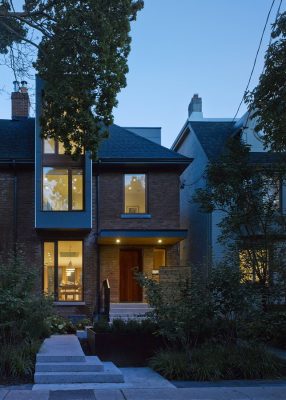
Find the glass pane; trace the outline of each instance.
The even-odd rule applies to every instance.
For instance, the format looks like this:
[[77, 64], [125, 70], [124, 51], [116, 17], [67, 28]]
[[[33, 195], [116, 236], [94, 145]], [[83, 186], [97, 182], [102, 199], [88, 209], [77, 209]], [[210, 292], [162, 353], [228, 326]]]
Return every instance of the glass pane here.
[[165, 249], [154, 249], [153, 256], [153, 267], [154, 269], [158, 269], [159, 267], [164, 266], [166, 265], [165, 258]]
[[58, 291], [59, 297], [59, 301], [82, 301], [82, 241], [58, 241], [58, 280], [59, 286]]
[[146, 213], [146, 188], [145, 181], [146, 183], [146, 178], [145, 174], [125, 174], [125, 213], [135, 214], [138, 213]]
[[72, 170], [72, 210], [83, 210], [83, 172], [80, 168], [76, 170]]
[[68, 210], [68, 169], [59, 169], [55, 168], [45, 167], [43, 170], [43, 210], [52, 211], [64, 211]]
[[[58, 142], [58, 154], [65, 154], [65, 148], [63, 143], [62, 142]], [[74, 151], [75, 146], [74, 146], [72, 142], [72, 154]], [[84, 154], [84, 150], [82, 148], [81, 153], [82, 154]]]
[[263, 277], [267, 276], [268, 262], [269, 262], [268, 258], [268, 254], [267, 250], [263, 249], [258, 249], [256, 250], [252, 249], [247, 250], [240, 250], [239, 254], [240, 268], [243, 275], [244, 281], [248, 281], [259, 282], [259, 275]]
[[45, 242], [44, 245], [44, 293], [48, 295], [54, 295], [54, 243], [52, 242]]
[[55, 140], [52, 138], [48, 138], [50, 139], [44, 139], [44, 153], [47, 154], [54, 154], [55, 152]]

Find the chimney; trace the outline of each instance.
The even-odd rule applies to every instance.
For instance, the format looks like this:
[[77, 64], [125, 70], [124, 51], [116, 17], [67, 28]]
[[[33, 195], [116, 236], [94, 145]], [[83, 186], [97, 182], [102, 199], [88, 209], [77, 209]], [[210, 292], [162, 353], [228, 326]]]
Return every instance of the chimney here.
[[20, 85], [18, 81], [13, 81], [14, 86], [14, 90], [11, 95], [12, 109], [12, 119], [16, 119], [17, 120], [22, 119], [26, 119], [29, 117], [30, 103], [27, 85], [27, 81], [21, 81]]
[[202, 99], [198, 94], [194, 94], [188, 108], [188, 114], [189, 120], [193, 120], [193, 121], [197, 120], [201, 120], [203, 119], [202, 106]]

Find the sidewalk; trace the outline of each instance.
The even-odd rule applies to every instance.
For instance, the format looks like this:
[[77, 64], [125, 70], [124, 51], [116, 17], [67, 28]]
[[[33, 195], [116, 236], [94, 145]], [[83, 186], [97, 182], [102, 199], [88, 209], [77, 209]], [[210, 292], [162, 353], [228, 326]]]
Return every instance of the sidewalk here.
[[0, 389], [0, 400], [286, 400], [286, 384], [278, 384], [274, 386], [264, 385], [266, 386], [251, 386], [245, 387], [241, 386], [233, 387], [204, 387], [182, 388], [139, 389], [118, 389], [74, 390], [48, 391], [16, 390]]

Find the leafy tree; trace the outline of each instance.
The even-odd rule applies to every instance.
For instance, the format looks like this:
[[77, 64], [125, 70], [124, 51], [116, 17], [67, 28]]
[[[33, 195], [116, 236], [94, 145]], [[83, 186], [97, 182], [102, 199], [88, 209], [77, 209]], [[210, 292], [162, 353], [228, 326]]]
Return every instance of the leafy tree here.
[[257, 119], [255, 130], [264, 132], [263, 140], [264, 146], [274, 151], [282, 152], [286, 152], [286, 115], [285, 111], [286, 105], [286, 12], [282, 12], [277, 19], [272, 30], [272, 41], [267, 50], [265, 57], [265, 67], [257, 86], [252, 92], [246, 95], [246, 100], [252, 113], [252, 117]]
[[230, 252], [232, 257], [237, 257], [238, 251], [243, 250], [239, 254], [244, 257], [241, 261], [246, 273], [245, 278], [259, 282], [264, 287], [268, 287], [270, 279], [270, 265], [277, 271], [281, 253], [285, 250], [285, 246], [279, 240], [285, 230], [285, 221], [280, 211], [279, 196], [280, 186], [285, 174], [285, 169], [278, 156], [277, 163], [263, 169], [255, 164], [251, 164], [249, 146], [243, 143], [238, 136], [229, 140], [225, 151], [218, 160], [208, 165], [206, 172], [207, 187], [198, 189], [193, 200], [199, 204], [202, 211], [207, 212], [220, 211], [222, 216], [219, 226], [221, 230], [220, 240]]
[[[16, 12], [12, 0], [3, 0], [0, 4], [0, 53], [5, 56], [9, 55], [10, 63], [15, 72], [23, 74], [27, 67], [26, 62], [27, 46], [37, 48], [37, 55], [34, 66], [45, 83], [41, 121], [43, 138], [51, 137], [63, 142], [67, 152], [79, 155], [83, 147], [91, 151], [95, 157], [100, 140], [107, 135], [107, 128], [113, 121], [112, 110], [117, 104], [116, 96], [121, 89], [126, 86], [127, 58], [130, 51], [130, 22], [136, 19], [137, 12], [143, 7], [143, 0], [70, 0], [66, 1], [46, 0], [25, 0], [22, 12]], [[35, 32], [41, 37], [37, 40]]]

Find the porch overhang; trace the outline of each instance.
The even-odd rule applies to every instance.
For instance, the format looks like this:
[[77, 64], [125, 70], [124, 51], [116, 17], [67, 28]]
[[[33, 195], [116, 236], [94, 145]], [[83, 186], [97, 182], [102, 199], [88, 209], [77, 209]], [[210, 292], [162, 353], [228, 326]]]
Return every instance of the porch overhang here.
[[98, 244], [109, 245], [153, 245], [160, 246], [176, 244], [187, 237], [187, 230], [101, 230], [98, 237]]

